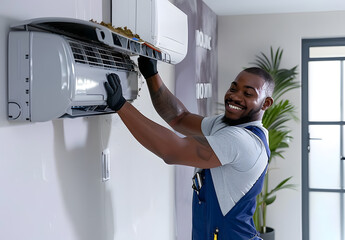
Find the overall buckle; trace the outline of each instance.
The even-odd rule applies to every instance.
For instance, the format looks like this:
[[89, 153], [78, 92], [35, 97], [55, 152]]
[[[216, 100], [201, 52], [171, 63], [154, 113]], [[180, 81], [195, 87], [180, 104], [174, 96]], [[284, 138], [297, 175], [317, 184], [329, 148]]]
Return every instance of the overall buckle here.
[[192, 187], [196, 192], [199, 195], [200, 190], [203, 185], [202, 175], [201, 172], [196, 172], [192, 179], [193, 182]]

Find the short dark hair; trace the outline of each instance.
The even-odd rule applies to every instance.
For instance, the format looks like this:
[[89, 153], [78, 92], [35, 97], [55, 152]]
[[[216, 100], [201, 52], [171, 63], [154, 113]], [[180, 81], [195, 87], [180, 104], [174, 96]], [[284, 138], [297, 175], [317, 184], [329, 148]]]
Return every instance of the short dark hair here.
[[270, 96], [272, 96], [274, 90], [275, 84], [274, 80], [270, 73], [269, 73], [263, 69], [258, 67], [251, 67], [243, 70], [244, 71], [258, 76], [264, 79], [267, 84], [267, 94]]

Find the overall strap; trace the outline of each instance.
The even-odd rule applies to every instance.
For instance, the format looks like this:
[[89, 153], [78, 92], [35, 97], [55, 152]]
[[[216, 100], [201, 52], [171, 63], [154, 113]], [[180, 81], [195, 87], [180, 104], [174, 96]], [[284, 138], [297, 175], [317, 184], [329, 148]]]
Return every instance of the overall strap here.
[[259, 137], [264, 144], [265, 146], [268, 157], [269, 159], [271, 154], [271, 153], [269, 148], [267, 139], [265, 134], [262, 129], [259, 128], [261, 127], [255, 126], [246, 126], [248, 127], [244, 127], [249, 130]]

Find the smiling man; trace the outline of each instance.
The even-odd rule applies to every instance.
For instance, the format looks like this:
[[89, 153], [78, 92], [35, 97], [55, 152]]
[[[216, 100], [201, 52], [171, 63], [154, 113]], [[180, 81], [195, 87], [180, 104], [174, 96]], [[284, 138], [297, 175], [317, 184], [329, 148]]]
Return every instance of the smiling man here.
[[268, 107], [272, 105], [273, 101], [271, 97], [274, 89], [274, 82], [269, 74], [260, 68], [248, 68], [243, 70], [232, 83], [225, 95], [225, 110], [224, 120], [230, 125], [236, 125], [252, 121], [261, 120], [264, 112]]
[[192, 182], [193, 192], [193, 219], [192, 240], [208, 240], [212, 239], [225, 240], [260, 239], [252, 219], [255, 210], [257, 194], [261, 191], [269, 156], [269, 152], [267, 140], [267, 130], [263, 128], [261, 120], [265, 110], [272, 105], [273, 101], [271, 96], [274, 88], [274, 82], [269, 74], [258, 68], [248, 68], [241, 72], [232, 83], [224, 98], [225, 108], [225, 114], [211, 117], [203, 117], [189, 112], [184, 106], [167, 88], [158, 74], [156, 61], [140, 56], [138, 60], [140, 70], [147, 82], [153, 104], [158, 113], [172, 128], [186, 137], [180, 137], [170, 130], [148, 119], [123, 98], [120, 81], [117, 75], [111, 74], [107, 76], [108, 82], [104, 83], [108, 94], [107, 101], [109, 107], [116, 111], [133, 136], [146, 148], [158, 156], [168, 164], [177, 164], [195, 167], [195, 175]]

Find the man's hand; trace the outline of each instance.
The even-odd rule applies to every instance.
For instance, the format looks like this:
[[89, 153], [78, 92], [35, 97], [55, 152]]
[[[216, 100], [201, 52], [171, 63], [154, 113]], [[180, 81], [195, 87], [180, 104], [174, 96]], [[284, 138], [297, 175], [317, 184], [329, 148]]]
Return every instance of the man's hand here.
[[105, 82], [104, 85], [105, 88], [107, 93], [107, 103], [110, 108], [115, 111], [119, 111], [126, 101], [122, 94], [122, 89], [118, 75], [114, 73], [110, 73], [112, 74], [107, 75], [107, 78], [108, 82]]
[[141, 72], [145, 79], [149, 79], [148, 78], [153, 76], [158, 73], [157, 68], [157, 60], [156, 60], [149, 58], [141, 56], [139, 56], [138, 60], [138, 64], [140, 72]]

